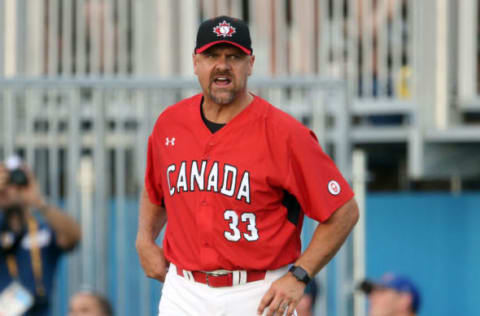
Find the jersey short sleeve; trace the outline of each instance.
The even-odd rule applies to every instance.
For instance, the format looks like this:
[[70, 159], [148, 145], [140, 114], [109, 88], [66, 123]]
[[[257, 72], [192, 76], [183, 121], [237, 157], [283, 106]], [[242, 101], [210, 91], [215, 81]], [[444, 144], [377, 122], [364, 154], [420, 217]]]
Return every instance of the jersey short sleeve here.
[[153, 134], [148, 139], [147, 159], [145, 175], [145, 187], [149, 198], [152, 203], [158, 205], [163, 205], [163, 192], [161, 182], [160, 170], [159, 163], [160, 161], [158, 151], [155, 150], [154, 142], [155, 142]]
[[294, 130], [288, 142], [289, 150], [288, 174], [286, 182], [287, 190], [293, 194], [297, 199], [304, 213], [311, 218], [321, 222], [327, 220], [335, 211], [352, 198], [354, 194], [348, 183], [341, 174], [331, 159], [321, 148], [314, 133], [306, 128], [302, 127]]

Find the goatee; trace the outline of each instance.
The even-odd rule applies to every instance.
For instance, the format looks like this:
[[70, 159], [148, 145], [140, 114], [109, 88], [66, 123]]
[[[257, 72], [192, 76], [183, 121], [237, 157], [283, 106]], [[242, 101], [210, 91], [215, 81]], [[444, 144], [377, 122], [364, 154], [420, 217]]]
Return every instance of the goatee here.
[[235, 98], [236, 94], [232, 92], [228, 93], [228, 95], [224, 96], [218, 96], [211, 92], [210, 91], [209, 95], [211, 99], [214, 103], [222, 105], [226, 105], [232, 103]]

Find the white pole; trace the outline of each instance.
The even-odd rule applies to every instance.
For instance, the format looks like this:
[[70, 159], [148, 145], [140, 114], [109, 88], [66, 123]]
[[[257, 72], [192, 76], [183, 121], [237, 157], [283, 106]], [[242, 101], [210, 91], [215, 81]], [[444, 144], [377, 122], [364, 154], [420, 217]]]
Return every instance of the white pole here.
[[458, 59], [458, 85], [457, 85], [459, 101], [463, 103], [474, 97], [476, 93], [475, 85], [477, 76], [478, 76], [476, 67], [471, 67], [475, 61], [475, 57], [478, 45], [478, 40], [476, 36], [476, 27], [478, 19], [478, 2], [475, 0], [463, 0], [458, 2], [458, 40], [458, 45], [459, 47], [457, 61]]
[[7, 46], [6, 47], [5, 38], [6, 27], [5, 14], [5, 0], [0, 0], [0, 78], [4, 77], [5, 61], [5, 50]]
[[[364, 151], [358, 149], [353, 152], [353, 187], [359, 208], [360, 215], [359, 220], [356, 225], [353, 232], [353, 271], [354, 287], [365, 278], [365, 219], [366, 211], [365, 207], [366, 193], [366, 156]], [[354, 291], [354, 316], [365, 316], [366, 314], [365, 296], [357, 291]]]
[[82, 277], [83, 283], [93, 287], [95, 282], [94, 265], [94, 261], [95, 257], [94, 253], [95, 245], [94, 246], [95, 239], [93, 227], [93, 205], [94, 183], [94, 171], [93, 162], [91, 157], [85, 156], [81, 158], [78, 178], [81, 194], [81, 224], [83, 240], [81, 248], [82, 262]]
[[[449, 70], [448, 67], [449, 54], [448, 44], [448, 27], [449, 19], [448, 2], [445, 0], [437, 0], [436, 3], [436, 44], [436, 68], [437, 72], [435, 77], [436, 89], [435, 91], [436, 99], [435, 105], [436, 109], [434, 110], [435, 116], [435, 124], [438, 129], [446, 129], [448, 125], [448, 113], [450, 104], [449, 103], [449, 93], [448, 84], [449, 80], [448, 75]], [[473, 43], [475, 37], [471, 39]]]
[[16, 28], [17, 24], [16, 20], [17, 16], [16, 14], [17, 10], [17, 2], [13, 0], [6, 0], [3, 5], [3, 8], [5, 13], [1, 20], [5, 19], [3, 27], [5, 28], [4, 35], [5, 33], [4, 45], [2, 54], [4, 59], [0, 61], [4, 65], [3, 69], [5, 77], [11, 77], [16, 75], [17, 65], [16, 43], [17, 39], [17, 30]]

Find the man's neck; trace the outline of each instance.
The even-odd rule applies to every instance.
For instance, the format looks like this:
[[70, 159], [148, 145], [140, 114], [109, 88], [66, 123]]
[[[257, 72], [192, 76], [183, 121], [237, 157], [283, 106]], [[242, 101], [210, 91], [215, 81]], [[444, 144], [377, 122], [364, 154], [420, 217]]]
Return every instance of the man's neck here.
[[222, 124], [226, 124], [242, 111], [253, 101], [254, 97], [250, 93], [246, 93], [243, 97], [237, 99], [233, 102], [229, 104], [221, 105], [223, 104], [217, 104], [212, 100], [205, 95], [204, 96], [204, 101], [202, 106], [204, 115], [206, 119], [212, 122]]

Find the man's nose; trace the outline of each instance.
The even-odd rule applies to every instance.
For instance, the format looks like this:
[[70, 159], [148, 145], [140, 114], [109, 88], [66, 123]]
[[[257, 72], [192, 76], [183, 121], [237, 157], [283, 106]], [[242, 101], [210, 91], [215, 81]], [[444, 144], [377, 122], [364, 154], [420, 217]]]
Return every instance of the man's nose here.
[[220, 56], [217, 61], [217, 66], [216, 64], [217, 69], [222, 70], [231, 69], [231, 65], [227, 57], [228, 56]]

